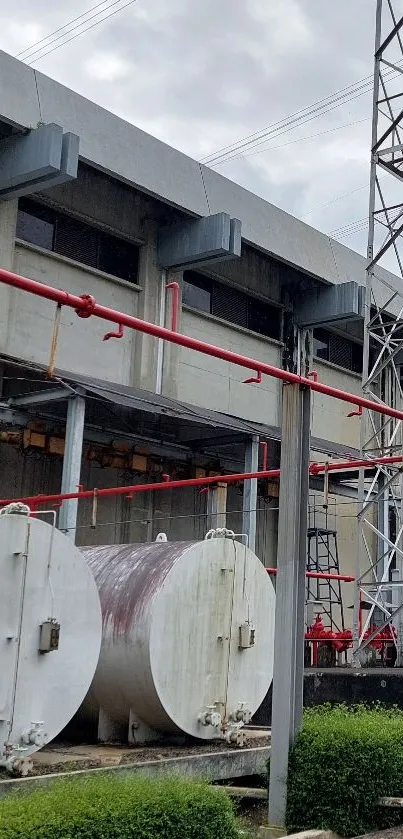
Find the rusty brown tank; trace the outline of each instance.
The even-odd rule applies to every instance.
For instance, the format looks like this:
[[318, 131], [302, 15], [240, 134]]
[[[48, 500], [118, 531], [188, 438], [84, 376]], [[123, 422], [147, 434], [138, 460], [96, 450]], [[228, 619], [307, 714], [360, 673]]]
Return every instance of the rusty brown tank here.
[[83, 552], [94, 575], [100, 596], [103, 619], [103, 638], [99, 663], [86, 706], [99, 716], [99, 737], [103, 740], [123, 738], [133, 741], [151, 739], [153, 732], [182, 732], [204, 739], [233, 736], [257, 708], [266, 694], [272, 679], [275, 592], [261, 562], [248, 548], [232, 539], [213, 538], [200, 542], [167, 542], [85, 548]]

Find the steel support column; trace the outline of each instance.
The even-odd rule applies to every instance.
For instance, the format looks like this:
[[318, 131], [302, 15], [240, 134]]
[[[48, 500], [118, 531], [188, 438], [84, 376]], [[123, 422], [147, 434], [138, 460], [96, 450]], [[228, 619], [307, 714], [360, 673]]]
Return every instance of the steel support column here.
[[283, 391], [283, 407], [279, 512], [276, 593], [276, 607], [272, 720], [272, 736], [270, 766], [269, 805], [269, 823], [274, 826], [284, 827], [285, 821], [289, 749], [302, 722], [303, 698], [305, 579], [307, 548], [307, 522], [308, 516], [311, 397], [309, 390], [296, 385], [286, 386]]
[[[68, 402], [65, 444], [61, 489], [61, 493], [75, 492], [80, 484], [81, 465], [83, 445], [85, 410], [85, 400], [83, 396], [79, 395], [70, 398]], [[72, 499], [64, 501], [60, 509], [58, 527], [63, 531], [75, 542], [78, 504], [78, 499]]]
[[[256, 548], [256, 533], [257, 511], [257, 479], [253, 479], [244, 482], [243, 493], [243, 518], [242, 533], [248, 536], [248, 547], [254, 552]], [[257, 472], [259, 467], [259, 437], [255, 435], [246, 443], [245, 450], [245, 472]]]
[[[400, 67], [403, 57], [403, 21], [401, 0], [376, 0], [376, 18], [369, 210], [368, 256], [364, 328], [363, 391], [365, 396], [399, 410], [403, 404], [403, 394], [401, 370], [403, 343], [403, 297], [400, 283], [396, 280], [395, 291], [379, 269], [381, 265], [403, 276], [403, 112], [402, 108], [403, 76]], [[366, 479], [362, 470], [359, 479], [358, 545], [356, 567], [357, 582], [355, 595], [353, 637], [353, 661], [358, 667], [361, 662], [359, 652], [366, 630], [373, 624], [375, 609], [390, 615], [390, 624], [395, 623], [400, 631], [400, 619], [394, 623], [390, 594], [393, 570], [402, 548], [403, 523], [401, 503], [402, 481], [400, 467], [391, 462], [377, 467], [373, 481]], [[385, 419], [369, 408], [361, 414], [361, 457], [369, 461], [401, 453], [403, 446], [403, 429], [400, 417]], [[372, 582], [376, 590], [370, 610], [360, 622], [360, 598], [365, 595], [365, 586], [361, 580], [366, 584]], [[403, 638], [397, 644], [403, 653]]]

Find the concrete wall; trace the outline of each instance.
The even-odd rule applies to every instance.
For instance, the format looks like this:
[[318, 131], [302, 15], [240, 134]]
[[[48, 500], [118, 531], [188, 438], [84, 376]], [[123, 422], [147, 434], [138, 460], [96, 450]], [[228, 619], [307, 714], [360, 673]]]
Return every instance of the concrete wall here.
[[[278, 381], [264, 376], [261, 384], [243, 384], [243, 380], [253, 376], [251, 372], [223, 361], [206, 356], [181, 348], [179, 352], [178, 391], [178, 399], [254, 421], [275, 425], [279, 424], [279, 406], [280, 390]], [[281, 346], [275, 342], [255, 336], [244, 330], [227, 325], [211, 317], [189, 310], [184, 310], [182, 316], [182, 331], [191, 336], [277, 366], [281, 366]]]
[[[358, 417], [347, 418], [348, 413], [356, 410], [354, 406], [350, 406], [345, 402], [336, 400], [316, 392], [313, 396], [313, 413], [312, 434], [330, 441], [343, 443], [352, 447], [359, 448], [359, 429], [360, 423]], [[314, 367], [318, 374], [319, 379], [329, 385], [357, 395], [362, 393], [360, 376], [338, 368], [328, 363], [314, 359]]]
[[[94, 318], [82, 319], [77, 317], [72, 309], [63, 308], [62, 314], [56, 365], [62, 369], [94, 376], [119, 383], [130, 384], [135, 338], [133, 331], [127, 330], [123, 340], [103, 342], [103, 335], [116, 327]], [[107, 306], [136, 315], [138, 310], [138, 290], [128, 284], [113, 280], [99, 273], [74, 264], [71, 260], [21, 244], [16, 244], [13, 266], [15, 272], [39, 281], [47, 282], [61, 289], [66, 289], [73, 294], [90, 293]], [[44, 364], [48, 364], [56, 307], [53, 303], [13, 289], [10, 293], [7, 330], [1, 334], [1, 351], [7, 355]]]

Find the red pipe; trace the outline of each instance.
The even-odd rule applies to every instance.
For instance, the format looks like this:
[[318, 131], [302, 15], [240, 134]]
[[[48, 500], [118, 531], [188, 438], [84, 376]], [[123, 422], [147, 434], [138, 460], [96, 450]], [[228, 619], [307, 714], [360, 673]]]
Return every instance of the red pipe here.
[[122, 324], [119, 324], [119, 328], [117, 332], [110, 332], [104, 335], [103, 340], [103, 341], [107, 341], [111, 339], [112, 338], [120, 339], [124, 337], [124, 329]]
[[403, 458], [400, 454], [395, 456], [390, 456], [368, 459], [350, 460], [344, 463], [311, 464], [310, 469], [310, 473], [314, 475], [327, 471], [345, 471], [351, 469], [358, 469], [362, 468], [367, 469], [373, 468], [373, 466], [385, 464], [386, 465], [390, 465], [399, 463], [403, 463]]
[[173, 332], [177, 332], [178, 323], [179, 305], [179, 301], [180, 287], [178, 282], [174, 281], [166, 285], [166, 289], [171, 289], [173, 292], [172, 313], [171, 322], [171, 329]]
[[[139, 492], [144, 492], [183, 488], [206, 487], [220, 483], [235, 483], [255, 479], [271, 479], [280, 477], [280, 469], [272, 469], [246, 473], [239, 473], [217, 476], [209, 476], [201, 478], [184, 479], [173, 481], [166, 481], [144, 484], [104, 488], [97, 490], [98, 497], [128, 494], [132, 495]], [[310, 474], [317, 475], [327, 470], [336, 471], [345, 471], [349, 469], [366, 468], [373, 468], [373, 465], [380, 464], [403, 463], [403, 456], [373, 458], [371, 461], [365, 460], [360, 460], [329, 464], [311, 464], [309, 470]], [[40, 504], [52, 504], [62, 501], [75, 499], [92, 498], [95, 490], [84, 490], [71, 493], [60, 493], [49, 495], [41, 494], [24, 498], [0, 499], [0, 507], [18, 501], [36, 506]]]
[[[310, 578], [319, 579], [337, 580], [343, 582], [355, 582], [355, 577], [351, 576], [332, 573], [306, 571], [305, 575]], [[276, 575], [278, 569], [273, 567], [267, 567], [265, 570], [272, 575]]]
[[265, 471], [267, 470], [268, 460], [268, 442], [266, 441], [261, 441], [260, 444], [263, 454], [263, 459], [262, 470]]
[[[244, 473], [220, 476], [209, 476], [202, 478], [183, 479], [174, 481], [166, 480], [159, 482], [98, 489], [96, 494], [100, 497], [164, 490], [214, 485], [218, 483], [233, 483], [256, 478], [272, 478], [280, 476], [280, 469], [261, 472]], [[48, 495], [41, 494], [24, 498], [4, 500], [0, 500], [0, 507], [18, 500], [27, 504], [52, 504], [56, 502], [75, 499], [92, 498], [95, 490], [85, 490], [81, 492], [63, 493]]]
[[74, 309], [78, 316], [85, 318], [95, 316], [179, 345], [251, 370], [257, 374], [260, 372], [288, 383], [301, 385], [328, 396], [403, 421], [403, 412], [391, 407], [325, 384], [247, 357], [170, 330], [166, 328], [98, 304], [92, 295], [85, 294], [78, 296], [5, 270], [0, 268], [0, 282]]
[[261, 370], [259, 370], [256, 377], [251, 377], [247, 379], [246, 379], [242, 382], [246, 384], [255, 383], [260, 384], [262, 380], [262, 374]]

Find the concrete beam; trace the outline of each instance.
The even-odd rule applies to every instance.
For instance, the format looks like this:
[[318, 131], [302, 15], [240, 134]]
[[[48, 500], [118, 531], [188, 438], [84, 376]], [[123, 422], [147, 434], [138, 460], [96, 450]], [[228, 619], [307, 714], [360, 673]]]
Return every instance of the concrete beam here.
[[15, 135], [0, 142], [0, 199], [9, 199], [31, 194], [37, 191], [56, 186], [76, 178], [78, 165], [79, 137], [71, 133], [63, 133], [63, 129], [54, 123], [42, 126], [23, 135]]
[[38, 776], [31, 776], [24, 778], [0, 780], [0, 798], [16, 791], [30, 792], [36, 788], [45, 786], [59, 778], [78, 777], [89, 777], [106, 773], [111, 773], [118, 777], [134, 777], [140, 774], [147, 777], [155, 777], [178, 776], [213, 781], [225, 780], [240, 777], [259, 775], [265, 775], [268, 760], [270, 756], [270, 746], [265, 746], [234, 750], [228, 749], [221, 751], [163, 759], [89, 769], [62, 772]]
[[214, 215], [182, 222], [171, 226], [162, 228], [159, 232], [158, 237], [157, 257], [160, 265], [168, 269], [178, 269], [193, 268], [210, 263], [241, 257], [241, 222], [236, 219], [231, 219], [227, 213], [219, 213]]
[[320, 288], [314, 291], [305, 293], [297, 302], [294, 313], [294, 320], [297, 325], [304, 328], [318, 327], [342, 321], [362, 319], [364, 314], [362, 288], [355, 282], [348, 282], [340, 285]]

